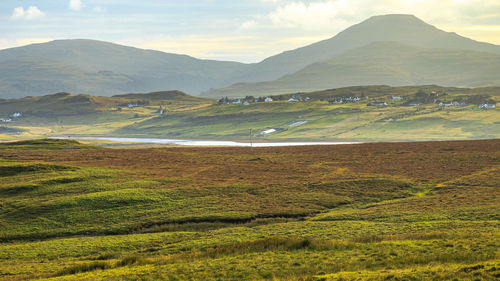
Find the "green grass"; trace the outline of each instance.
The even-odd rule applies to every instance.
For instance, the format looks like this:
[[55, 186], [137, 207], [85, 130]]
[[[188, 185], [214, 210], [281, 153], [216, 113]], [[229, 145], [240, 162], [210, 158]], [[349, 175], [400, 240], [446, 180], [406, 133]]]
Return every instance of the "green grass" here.
[[20, 141], [4, 142], [0, 143], [0, 149], [31, 149], [50, 150], [73, 149], [100, 149], [100, 147], [83, 144], [78, 142], [74, 140], [56, 139], [37, 139], [35, 140], [24, 140]]
[[500, 214], [498, 206], [499, 154], [497, 141], [376, 144], [330, 147], [242, 149], [189, 148], [117, 150], [111, 149], [49, 149], [67, 142], [36, 140], [0, 149], [0, 280], [271, 280], [450, 280], [496, 280], [499, 276], [499, 244]]
[[[286, 102], [291, 94], [273, 97], [279, 101], [255, 103], [248, 105], [217, 105], [215, 100], [202, 99], [175, 92], [164, 92], [145, 94], [133, 94], [114, 97], [95, 97], [82, 95], [60, 94], [14, 100], [5, 100], [0, 103], [0, 112], [4, 107], [4, 112], [23, 112], [23, 116], [15, 119], [12, 124], [18, 131], [14, 137], [10, 131], [0, 132], [0, 139], [7, 140], [57, 136], [106, 136], [176, 138], [195, 138], [249, 140], [251, 129], [254, 140], [326, 140], [363, 141], [491, 139], [500, 137], [498, 109], [481, 110], [475, 105], [442, 108], [432, 103], [419, 106], [406, 106], [420, 90], [428, 94], [436, 92], [436, 98], [443, 102], [478, 100], [498, 101], [498, 88], [459, 88], [431, 86], [396, 87], [382, 86], [359, 86], [300, 94], [303, 98], [310, 97], [312, 101]], [[338, 105], [327, 102], [343, 96], [369, 97], [358, 102]], [[386, 107], [366, 106], [373, 101], [385, 101], [390, 104]], [[142, 101], [148, 103], [137, 107], [129, 108], [123, 105], [135, 101]], [[272, 127], [278, 131], [264, 136], [259, 133]], [[390, 98], [394, 95], [402, 96], [405, 100], [395, 102]], [[164, 116], [156, 114], [160, 107], [168, 110]], [[303, 122], [298, 126], [292, 126], [298, 122]]]

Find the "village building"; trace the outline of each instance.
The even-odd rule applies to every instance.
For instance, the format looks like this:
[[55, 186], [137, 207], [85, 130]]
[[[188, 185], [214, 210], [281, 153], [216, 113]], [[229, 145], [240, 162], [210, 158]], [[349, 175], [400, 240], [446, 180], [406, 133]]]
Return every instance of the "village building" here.
[[264, 131], [263, 131], [259, 134], [264, 135], [276, 132], [276, 129], [269, 129]]
[[496, 108], [496, 105], [494, 104], [482, 104], [478, 106], [478, 108], [483, 109], [492, 109]]

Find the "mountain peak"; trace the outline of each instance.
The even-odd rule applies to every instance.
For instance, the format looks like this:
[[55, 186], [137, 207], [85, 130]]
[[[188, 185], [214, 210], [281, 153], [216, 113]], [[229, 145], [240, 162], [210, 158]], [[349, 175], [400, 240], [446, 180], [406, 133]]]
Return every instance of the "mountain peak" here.
[[410, 14], [387, 14], [383, 15], [376, 15], [369, 18], [364, 21], [365, 22], [369, 22], [394, 21], [398, 21], [417, 22], [422, 23], [426, 24], [426, 23], [414, 15]]
[[371, 17], [364, 21], [348, 28], [339, 34], [339, 36], [346, 34], [351, 34], [355, 36], [368, 36], [373, 39], [369, 41], [382, 41], [391, 40], [398, 41], [405, 38], [409, 40], [413, 37], [431, 35], [437, 32], [443, 32], [413, 15], [403, 14], [389, 14], [387, 15], [380, 15]]

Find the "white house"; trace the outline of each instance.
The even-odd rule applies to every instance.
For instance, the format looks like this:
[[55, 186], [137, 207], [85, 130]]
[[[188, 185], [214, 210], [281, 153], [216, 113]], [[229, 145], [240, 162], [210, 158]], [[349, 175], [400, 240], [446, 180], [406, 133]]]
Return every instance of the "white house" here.
[[288, 102], [297, 102], [298, 100], [292, 97], [293, 98], [288, 99]]
[[132, 103], [128, 104], [128, 106], [129, 108], [138, 107], [138, 104], [136, 103]]
[[12, 122], [12, 119], [8, 118], [2, 118], [1, 117], [0, 122], [7, 123]]
[[247, 101], [244, 101], [243, 100], [242, 105], [248, 105], [251, 104]]
[[259, 134], [264, 135], [276, 132], [276, 129], [269, 129], [264, 131], [263, 131]]
[[401, 100], [404, 99], [400, 96], [392, 96], [392, 100]]
[[482, 104], [478, 106], [478, 108], [483, 109], [483, 108], [486, 109], [493, 109], [497, 106], [494, 104]]
[[274, 100], [270, 97], [265, 97], [267, 98], [263, 101], [267, 102], [271, 102]]
[[456, 105], [452, 102], [446, 103], [441, 102], [440, 101], [439, 106], [443, 107], [447, 107], [454, 106]]
[[241, 104], [241, 100], [239, 99], [237, 99], [233, 101], [232, 104]]

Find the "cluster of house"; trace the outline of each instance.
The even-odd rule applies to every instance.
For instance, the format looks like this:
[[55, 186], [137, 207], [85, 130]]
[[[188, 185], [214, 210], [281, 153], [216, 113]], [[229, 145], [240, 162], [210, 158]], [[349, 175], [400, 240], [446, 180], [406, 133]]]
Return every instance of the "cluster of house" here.
[[440, 102], [438, 105], [441, 107], [460, 106], [466, 106], [468, 105], [464, 102], [460, 102], [454, 101], [452, 102]]
[[13, 118], [17, 118], [22, 116], [22, 113], [20, 112], [17, 112], [13, 113], [10, 117], [12, 118], [0, 118], [0, 122], [4, 123], [8, 123], [13, 122]]
[[139, 106], [138, 103], [130, 103], [126, 105], [130, 108], [137, 107]]
[[337, 104], [349, 103], [353, 102], [357, 102], [361, 100], [361, 98], [359, 97], [353, 96], [343, 97], [345, 96], [334, 99], [336, 100], [329, 101], [330, 103]]
[[[220, 104], [235, 104], [248, 105], [252, 102], [256, 103], [261, 102], [270, 102], [274, 101], [273, 98], [268, 96], [269, 97], [261, 97], [255, 98], [251, 97], [251, 98], [248, 97], [244, 99], [230, 99], [226, 97], [221, 98], [218, 102]], [[312, 99], [309, 97], [301, 98], [300, 94], [296, 94], [287, 100], [289, 102], [308, 101]]]
[[300, 95], [301, 94], [294, 94], [294, 95], [286, 101], [291, 102], [305, 101], [309, 101], [312, 99], [309, 97], [302, 98]]

